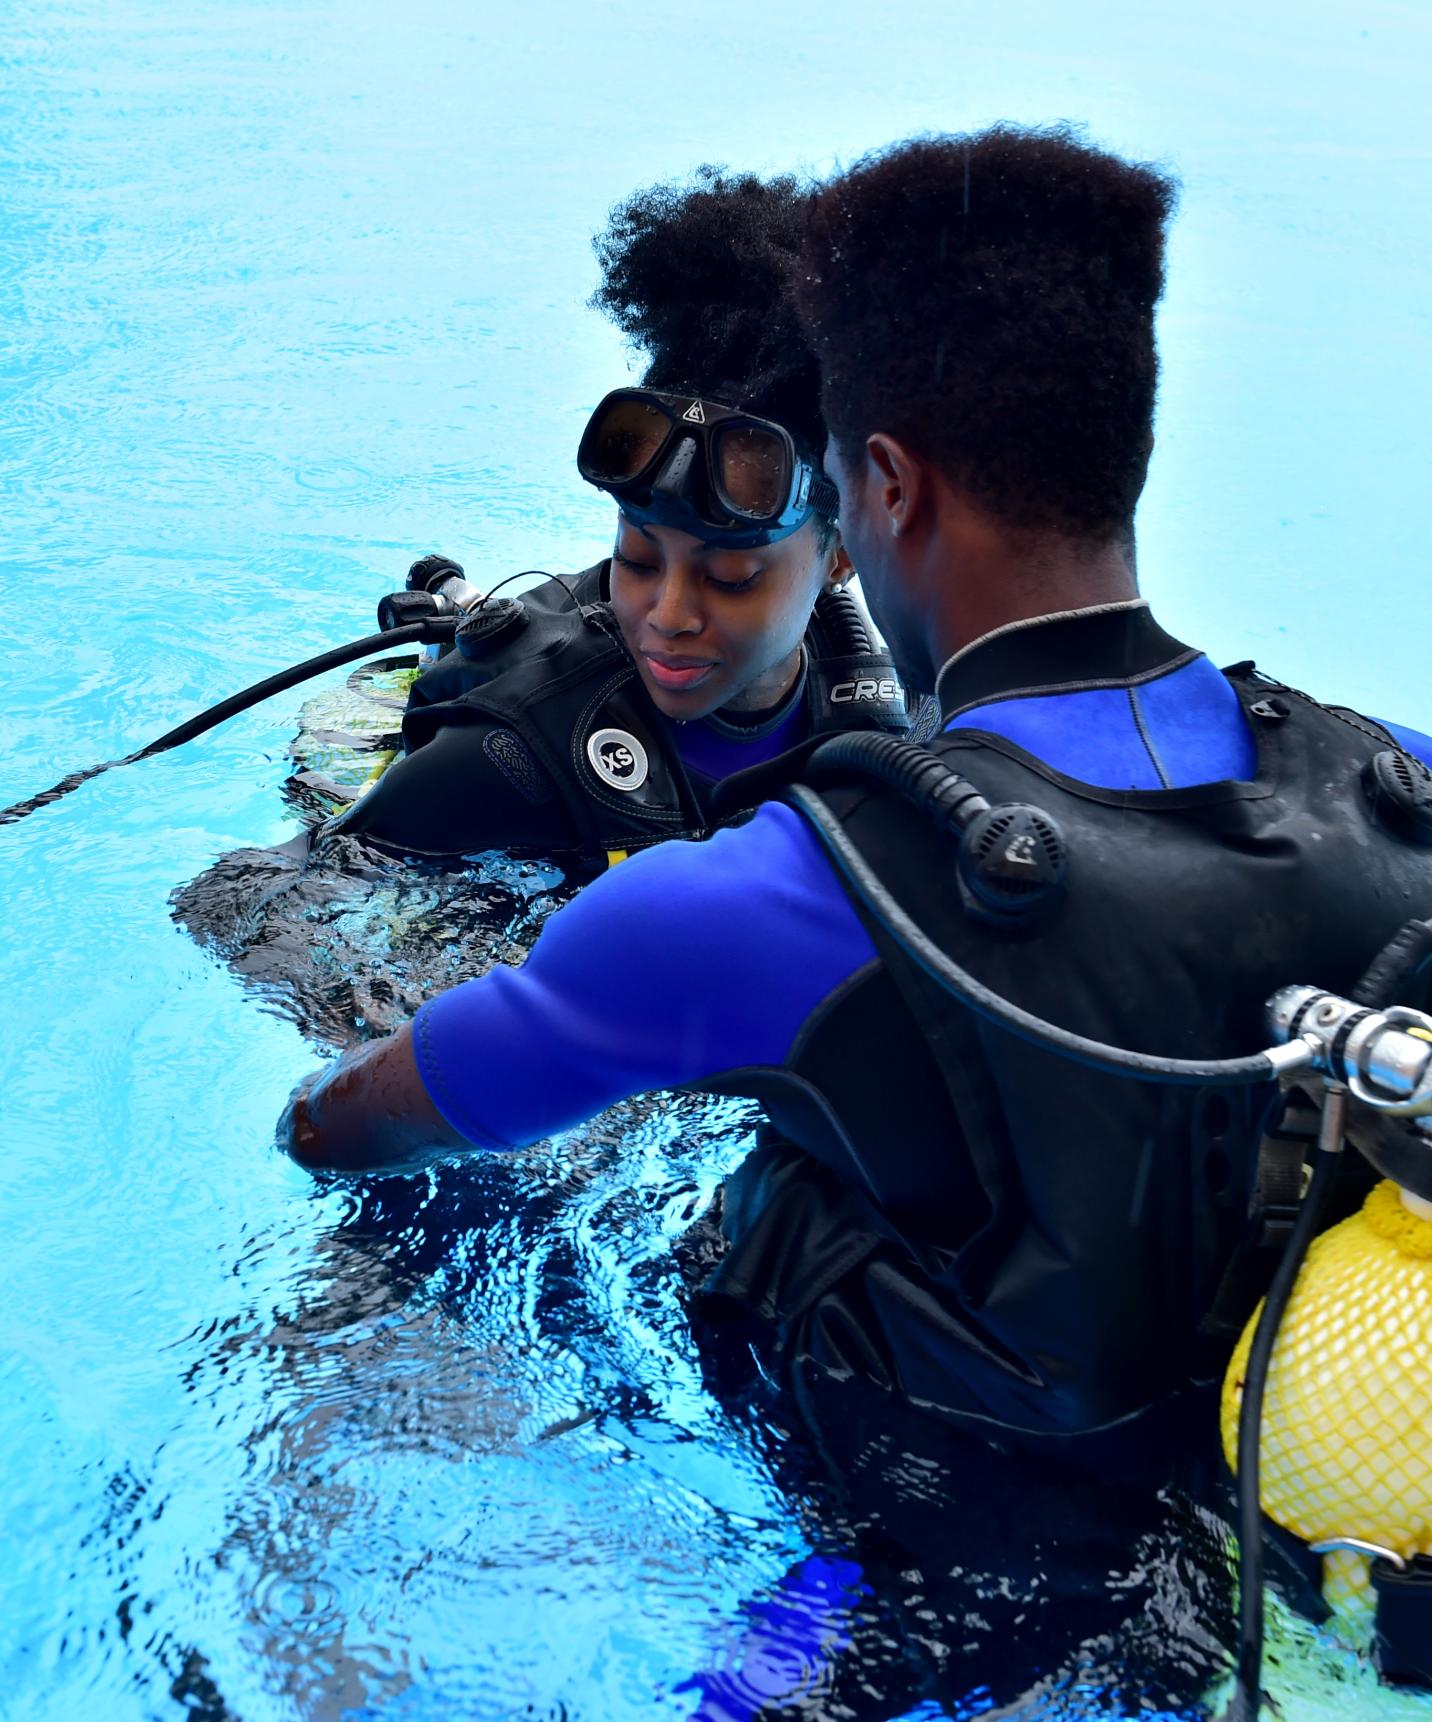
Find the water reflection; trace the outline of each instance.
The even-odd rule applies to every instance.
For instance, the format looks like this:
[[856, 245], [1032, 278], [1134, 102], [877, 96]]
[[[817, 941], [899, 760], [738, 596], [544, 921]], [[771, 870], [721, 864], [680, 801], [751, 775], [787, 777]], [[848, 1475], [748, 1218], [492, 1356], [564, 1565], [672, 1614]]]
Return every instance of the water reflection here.
[[[621, 1107], [596, 1131], [508, 1159], [486, 1158], [419, 1178], [378, 1180], [357, 1190], [273, 1315], [194, 1336], [185, 1385], [245, 1452], [245, 1475], [212, 1558], [240, 1583], [244, 1643], [297, 1714], [320, 1720], [395, 1701], [418, 1674], [436, 1712], [502, 1716], [590, 1680], [592, 1647], [624, 1632], [634, 1594], [646, 1615], [689, 1638], [688, 1666], [699, 1659], [702, 1612], [735, 1599], [792, 1547], [783, 1505], [760, 1452], [704, 1392], [670, 1256], [671, 1240], [746, 1146], [746, 1113], [731, 1102]], [[612, 1700], [605, 1715], [644, 1714], [664, 1675], [651, 1668], [646, 1699]], [[254, 1239], [247, 1257], [282, 1247], [280, 1239]]]
[[[209, 1339], [185, 1379], [215, 1405], [266, 1408], [241, 1436], [250, 1482], [233, 1506], [215, 1559], [245, 1577], [246, 1641], [300, 1715], [320, 1720], [434, 1691], [431, 1617], [446, 1619], [466, 1648], [446, 1674], [475, 1714], [514, 1714], [554, 1687], [552, 1660], [570, 1665], [583, 1621], [600, 1643], [639, 1597], [644, 1637], [678, 1621], [688, 1649], [685, 1677], [656, 1676], [628, 1713], [690, 1714], [707, 1722], [784, 1718], [883, 1722], [919, 1703], [953, 1715], [1018, 1704], [1065, 1716], [1192, 1707], [1223, 1675], [1231, 1636], [1226, 1530], [1199, 1502], [1219, 1501], [1208, 1443], [1174, 1489], [1099, 1484], [940, 1430], [855, 1386], [806, 1382], [794, 1402], [775, 1391], [747, 1334], [708, 1321], [693, 1296], [716, 1244], [699, 1222], [721, 1179], [748, 1151], [752, 1116], [739, 1102], [662, 1098], [623, 1105], [576, 1138], [352, 1187], [347, 1210], [322, 1236], [285, 1309]], [[175, 895], [175, 916], [311, 1037], [338, 1047], [398, 1025], [431, 992], [501, 961], [519, 961], [570, 886], [558, 871], [489, 854], [455, 870], [388, 861], [345, 838], [228, 855]]]
[[410, 1019], [425, 998], [502, 962], [520, 962], [548, 914], [573, 893], [560, 869], [533, 862], [515, 862], [499, 853], [476, 857], [460, 868], [387, 859], [342, 836], [323, 838], [314, 847], [306, 834], [284, 845], [227, 854], [173, 895], [174, 916], [199, 942], [223, 958], [272, 1009], [292, 1020], [313, 1040], [338, 1048], [391, 1031]]

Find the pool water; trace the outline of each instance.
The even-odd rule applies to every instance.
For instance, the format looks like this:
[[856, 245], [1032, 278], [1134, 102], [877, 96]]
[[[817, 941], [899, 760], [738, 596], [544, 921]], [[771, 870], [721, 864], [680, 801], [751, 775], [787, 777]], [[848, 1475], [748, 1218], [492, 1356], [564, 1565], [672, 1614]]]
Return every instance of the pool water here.
[[[1176, 165], [1187, 185], [1170, 258], [1158, 448], [1139, 527], [1142, 577], [1166, 624], [1224, 661], [1247, 656], [1323, 696], [1426, 729], [1425, 402], [1432, 394], [1432, 157], [1423, 126], [1432, 12], [1383, 0], [1352, 8], [918, 3], [903, 9], [540, 3], [517, 12], [456, 1], [9, 0], [0, 19], [0, 628], [0, 803], [36, 792], [72, 768], [127, 752], [223, 694], [371, 627], [373, 605], [422, 550], [451, 552], [480, 584], [528, 567], [581, 568], [604, 551], [609, 513], [576, 479], [571, 454], [589, 404], [630, 372], [617, 338], [583, 303], [596, 281], [588, 237], [620, 195], [703, 161], [826, 169], [894, 136], [997, 119], [1077, 118], [1111, 146]], [[801, 1691], [819, 1716], [853, 1582], [759, 1404], [715, 1398], [702, 1378], [671, 1247], [750, 1143], [751, 1119], [737, 1104], [647, 1099], [526, 1155], [364, 1189], [317, 1186], [273, 1149], [273, 1124], [294, 1082], [334, 1046], [383, 1026], [440, 976], [521, 952], [562, 892], [553, 874], [491, 859], [456, 937], [440, 879], [359, 878], [302, 911], [314, 935], [302, 984], [230, 967], [174, 924], [169, 898], [226, 853], [292, 835], [288, 749], [308, 690], [296, 690], [176, 753], [111, 773], [0, 835], [4, 1285], [0, 1309], [0, 1713], [9, 1718], [618, 1718], [752, 1713], [762, 1690]], [[1383, 1692], [1297, 1623], [1284, 1716], [1432, 1716], [1429, 1700]], [[1067, 1716], [1121, 1711], [1097, 1664], [1059, 1675], [1039, 1704]], [[989, 1706], [976, 1671], [906, 1712], [928, 1722]]]

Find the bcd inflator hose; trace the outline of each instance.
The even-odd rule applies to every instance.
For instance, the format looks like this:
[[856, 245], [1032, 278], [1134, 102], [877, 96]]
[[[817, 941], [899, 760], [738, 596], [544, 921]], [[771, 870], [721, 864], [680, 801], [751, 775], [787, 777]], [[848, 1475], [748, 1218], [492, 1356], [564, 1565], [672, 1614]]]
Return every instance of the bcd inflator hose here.
[[1312, 1066], [1315, 1054], [1306, 1042], [1299, 1041], [1235, 1059], [1196, 1060], [1148, 1055], [1106, 1045], [1033, 1015], [987, 987], [928, 938], [886, 889], [821, 797], [799, 783], [787, 792], [814, 826], [839, 869], [858, 896], [902, 949], [934, 982], [980, 1016], [1029, 1043], [1048, 1048], [1089, 1067], [1117, 1074], [1177, 1085], [1253, 1086]]
[[1256, 1722], [1262, 1701], [1262, 1673], [1264, 1636], [1263, 1537], [1260, 1476], [1262, 1412], [1271, 1360], [1281, 1324], [1320, 1217], [1342, 1145], [1347, 1090], [1339, 1085], [1329, 1090], [1324, 1107], [1322, 1131], [1310, 1181], [1266, 1296], [1248, 1355], [1239, 1414], [1237, 1452], [1239, 1611], [1239, 1652], [1234, 1688], [1221, 1722]]
[[414, 622], [367, 636], [321, 654], [267, 678], [210, 707], [132, 753], [73, 772], [48, 789], [0, 811], [0, 825], [14, 823], [61, 798], [89, 780], [111, 770], [168, 751], [203, 734], [246, 709], [322, 673], [402, 643], [434, 644], [451, 641], [459, 617], [433, 614]]
[[873, 643], [860, 607], [851, 593], [843, 588], [823, 593], [816, 600], [816, 610], [828, 634], [829, 651], [836, 656], [869, 656], [873, 649]]
[[963, 831], [979, 813], [989, 810], [989, 801], [967, 780], [950, 771], [938, 757], [923, 747], [912, 746], [903, 736], [853, 731], [826, 739], [806, 763], [806, 778], [814, 786], [852, 770], [877, 779], [922, 808], [937, 825], [957, 834]]

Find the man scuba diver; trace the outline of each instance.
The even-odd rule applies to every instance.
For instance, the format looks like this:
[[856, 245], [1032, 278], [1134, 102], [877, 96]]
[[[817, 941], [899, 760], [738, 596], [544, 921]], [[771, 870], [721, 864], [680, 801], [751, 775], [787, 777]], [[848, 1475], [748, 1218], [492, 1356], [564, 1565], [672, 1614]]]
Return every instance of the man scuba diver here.
[[1160, 627], [1137, 592], [1132, 521], [1150, 453], [1157, 366], [1153, 330], [1174, 188], [1168, 178], [1055, 132], [998, 129], [894, 147], [835, 179], [816, 199], [794, 290], [820, 365], [842, 525], [901, 673], [939, 696], [944, 729], [929, 749], [832, 743], [779, 760], [733, 799], [773, 795], [745, 825], [634, 857], [551, 917], [523, 969], [500, 969], [426, 1002], [411, 1025], [347, 1058], [295, 1092], [279, 1135], [302, 1165], [327, 1170], [409, 1169], [472, 1147], [503, 1151], [540, 1139], [639, 1091], [683, 1086], [760, 1098], [774, 1128], [725, 1186], [721, 1257], [706, 1296], [769, 1334], [783, 1381], [828, 1450], [853, 1439], [826, 1396], [831, 1383], [861, 1382], [903, 1416], [1110, 1468], [1156, 1436], [1187, 1384], [1214, 1378], [1237, 1324], [1216, 1308], [1246, 1227], [1274, 1085], [1167, 1085], [1080, 1060], [957, 1000], [933, 978], [950, 962], [1047, 1026], [1157, 1061], [1233, 1059], [1264, 1044], [1263, 1003], [1294, 979], [1348, 992], [1410, 916], [1432, 914], [1432, 832], [1417, 810], [1432, 738], [1323, 705], [1243, 663], [1226, 672]]
[[[817, 371], [784, 292], [784, 275], [799, 238], [809, 190], [791, 176], [766, 181], [701, 169], [692, 185], [655, 185], [620, 205], [596, 244], [604, 279], [594, 301], [648, 357], [643, 387], [613, 390], [594, 410], [577, 451], [580, 475], [618, 503], [617, 540], [611, 557], [580, 575], [471, 604], [451, 652], [414, 684], [402, 726], [405, 755], [329, 829], [407, 854], [444, 856], [500, 848], [514, 855], [573, 858], [592, 867], [669, 837], [702, 837], [712, 825], [711, 794], [719, 781], [813, 737], [856, 728], [903, 733], [910, 727], [892, 661], [873, 643], [857, 601], [844, 589], [853, 571], [835, 530], [836, 492], [819, 467], [824, 438]], [[463, 570], [439, 557], [415, 565], [409, 585], [442, 587]]]

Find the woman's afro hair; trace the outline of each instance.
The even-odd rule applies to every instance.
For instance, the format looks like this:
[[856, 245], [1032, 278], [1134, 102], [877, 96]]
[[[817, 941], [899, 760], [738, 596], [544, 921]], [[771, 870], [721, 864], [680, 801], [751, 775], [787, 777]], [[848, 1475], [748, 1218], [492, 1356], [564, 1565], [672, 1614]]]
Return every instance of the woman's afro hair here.
[[999, 125], [974, 135], [911, 140], [868, 157], [827, 185], [814, 202], [793, 292], [822, 369], [824, 413], [839, 443], [857, 449], [872, 432], [884, 431], [909, 443], [988, 510], [1012, 525], [1107, 540], [1127, 530], [1146, 474], [1157, 379], [1153, 313], [1164, 282], [1164, 230], [1176, 200], [1176, 184], [1162, 172], [1091, 147], [1068, 127], [1035, 130]]
[[790, 174], [766, 180], [705, 164], [687, 180], [662, 183], [637, 192], [616, 207], [594, 245], [604, 278], [591, 303], [610, 317], [646, 358], [645, 385], [737, 405], [785, 426], [804, 455], [819, 460], [825, 444], [818, 368], [803, 336], [788, 291], [789, 278], [803, 239], [813, 187]]

